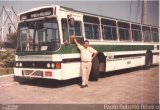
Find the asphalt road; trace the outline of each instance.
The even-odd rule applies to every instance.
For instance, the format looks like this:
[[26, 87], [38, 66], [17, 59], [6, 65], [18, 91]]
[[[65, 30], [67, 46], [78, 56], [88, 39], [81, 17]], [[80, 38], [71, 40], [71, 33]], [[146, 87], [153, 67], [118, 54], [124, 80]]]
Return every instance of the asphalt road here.
[[118, 71], [113, 72], [103, 73], [101, 74], [99, 79], [98, 82], [89, 81], [89, 87], [85, 88], [80, 88], [80, 86], [81, 78], [77, 78], [69, 80], [63, 81], [51, 80], [37, 79], [21, 82], [23, 83], [18, 83], [14, 81], [13, 80], [13, 76], [9, 76], [0, 78], [0, 103], [3, 104], [158, 104], [159, 102], [159, 66], [158, 64], [153, 66], [148, 70], [144, 70], [140, 68], [136, 68]]

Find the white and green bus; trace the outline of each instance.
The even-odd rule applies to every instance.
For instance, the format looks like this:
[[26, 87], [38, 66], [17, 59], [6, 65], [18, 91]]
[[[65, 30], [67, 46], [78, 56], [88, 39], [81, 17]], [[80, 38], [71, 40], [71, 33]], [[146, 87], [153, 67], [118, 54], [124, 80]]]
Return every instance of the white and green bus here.
[[51, 79], [64, 80], [73, 78], [81, 76], [80, 67], [81, 60], [79, 51], [74, 43], [71, 41], [70, 36], [75, 35], [80, 43], [87, 39], [90, 43], [90, 46], [94, 48], [99, 52], [97, 56], [93, 61], [91, 73], [90, 78], [93, 80], [98, 80], [99, 74], [102, 72], [106, 72], [129, 68], [141, 66], [148, 68], [154, 63], [159, 63], [159, 28], [155, 26], [144, 25], [137, 23], [108, 17], [75, 10], [74, 9], [61, 6], [57, 5], [52, 6], [38, 7], [22, 13], [18, 15], [18, 33], [17, 44], [14, 73], [15, 78], [19, 77], [34, 78], [46, 78]]

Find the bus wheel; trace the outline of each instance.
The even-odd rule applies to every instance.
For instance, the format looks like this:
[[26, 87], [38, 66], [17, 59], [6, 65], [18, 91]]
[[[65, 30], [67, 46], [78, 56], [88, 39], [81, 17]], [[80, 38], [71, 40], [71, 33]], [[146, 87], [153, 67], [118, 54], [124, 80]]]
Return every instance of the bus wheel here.
[[152, 57], [151, 53], [147, 52], [145, 56], [145, 62], [144, 69], [149, 69], [151, 67], [152, 63]]
[[92, 81], [98, 81], [99, 75], [99, 62], [98, 57], [95, 57], [92, 61], [92, 66], [90, 75], [89, 79]]

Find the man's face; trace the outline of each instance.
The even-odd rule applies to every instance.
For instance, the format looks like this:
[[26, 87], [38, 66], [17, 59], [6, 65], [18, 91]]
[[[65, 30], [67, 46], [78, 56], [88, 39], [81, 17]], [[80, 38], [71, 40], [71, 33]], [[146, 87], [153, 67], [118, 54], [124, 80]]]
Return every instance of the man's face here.
[[85, 47], [83, 48], [88, 48], [89, 44], [89, 42], [84, 42], [83, 46]]

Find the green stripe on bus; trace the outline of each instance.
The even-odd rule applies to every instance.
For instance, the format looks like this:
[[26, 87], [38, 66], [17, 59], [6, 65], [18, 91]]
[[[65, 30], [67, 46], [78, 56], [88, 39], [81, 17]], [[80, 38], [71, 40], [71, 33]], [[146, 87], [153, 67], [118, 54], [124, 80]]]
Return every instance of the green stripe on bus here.
[[[95, 49], [99, 52], [111, 52], [126, 51], [133, 51], [148, 50], [153, 50], [154, 48], [154, 46], [152, 45], [89, 45]], [[75, 53], [79, 53], [79, 51], [76, 45], [75, 44], [72, 44], [68, 45], [62, 45], [60, 49], [59, 50], [55, 52], [51, 51], [41, 52], [20, 52], [16, 54], [18, 55], [42, 55], [57, 54], [66, 54]]]
[[109, 45], [103, 46], [105, 45], [101, 45], [99, 46], [95, 45], [91, 47], [93, 47], [93, 48], [100, 52], [108, 52], [123, 51], [132, 51], [147, 50], [153, 50], [154, 48], [154, 46], [152, 45]]
[[[154, 46], [152, 45], [89, 45], [98, 51], [101, 52], [111, 52], [126, 51], [132, 51], [147, 50], [153, 50], [154, 48]], [[75, 53], [79, 52], [78, 48], [74, 45], [72, 44], [68, 46], [62, 46], [61, 52], [60, 50], [58, 53]]]

